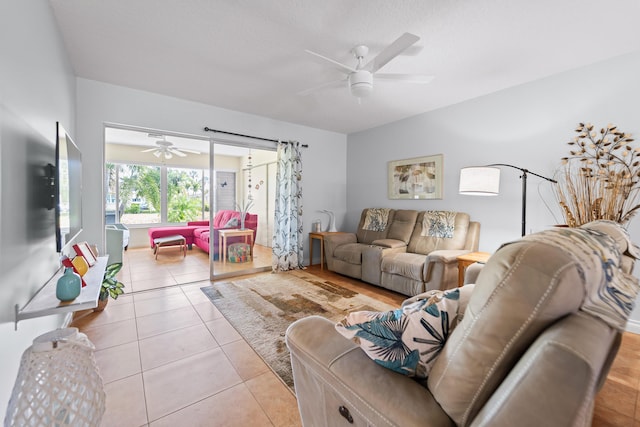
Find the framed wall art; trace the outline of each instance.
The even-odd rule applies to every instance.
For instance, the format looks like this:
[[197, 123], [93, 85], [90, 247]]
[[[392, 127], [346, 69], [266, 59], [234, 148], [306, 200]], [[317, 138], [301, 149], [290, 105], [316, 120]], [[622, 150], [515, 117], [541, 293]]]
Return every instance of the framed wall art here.
[[388, 199], [442, 199], [443, 177], [443, 155], [432, 155], [388, 162]]

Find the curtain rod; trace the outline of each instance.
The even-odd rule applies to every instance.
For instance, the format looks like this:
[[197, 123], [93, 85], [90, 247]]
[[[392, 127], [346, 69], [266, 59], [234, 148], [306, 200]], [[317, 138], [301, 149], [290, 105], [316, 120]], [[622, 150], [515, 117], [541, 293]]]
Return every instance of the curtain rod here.
[[[229, 135], [237, 136], [254, 139], [273, 142], [283, 142], [288, 143], [288, 141], [284, 141], [273, 139], [258, 137], [244, 134], [236, 133], [225, 131], [220, 130], [212, 129], [208, 127], [204, 127], [204, 131], [212, 132], [217, 133], [221, 133]], [[301, 144], [302, 147], [307, 148], [309, 144]]]

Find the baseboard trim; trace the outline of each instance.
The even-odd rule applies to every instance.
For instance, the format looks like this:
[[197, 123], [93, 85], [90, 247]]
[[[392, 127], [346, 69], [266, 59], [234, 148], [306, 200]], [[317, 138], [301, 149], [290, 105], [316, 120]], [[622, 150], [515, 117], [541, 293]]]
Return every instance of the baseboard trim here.
[[640, 334], [640, 321], [636, 320], [628, 320], [626, 327], [626, 331], [632, 333], [636, 334]]

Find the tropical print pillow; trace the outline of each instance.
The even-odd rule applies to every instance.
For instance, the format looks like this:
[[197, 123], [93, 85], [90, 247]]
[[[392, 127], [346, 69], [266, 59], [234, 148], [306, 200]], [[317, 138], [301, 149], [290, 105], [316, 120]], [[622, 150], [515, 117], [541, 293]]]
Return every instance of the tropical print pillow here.
[[386, 208], [369, 208], [367, 211], [364, 222], [363, 227], [364, 230], [372, 231], [381, 232], [385, 230], [387, 226], [390, 209]]
[[470, 284], [463, 287], [445, 291], [430, 291], [425, 298], [388, 312], [379, 312], [363, 311], [351, 313], [335, 326], [337, 331], [347, 338], [354, 340], [372, 360], [384, 367], [411, 377], [426, 378], [452, 331], [461, 319], [474, 285]]
[[423, 236], [443, 238], [453, 238], [455, 227], [454, 228], [455, 222], [456, 212], [444, 211], [426, 211], [423, 218], [423, 226], [421, 234]]

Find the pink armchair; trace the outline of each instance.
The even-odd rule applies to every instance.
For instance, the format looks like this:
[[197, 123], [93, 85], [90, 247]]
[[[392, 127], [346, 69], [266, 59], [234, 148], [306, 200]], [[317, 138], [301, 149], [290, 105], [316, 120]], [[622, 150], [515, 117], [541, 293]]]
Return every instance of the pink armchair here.
[[[214, 259], [217, 259], [218, 255], [219, 236], [218, 229], [231, 229], [240, 228], [240, 212], [231, 210], [222, 210], [217, 212], [214, 218], [213, 228], [214, 236]], [[193, 236], [193, 243], [204, 251], [209, 252], [209, 247], [210, 233], [207, 221], [188, 222], [188, 226], [202, 226], [194, 229]], [[253, 230], [253, 242], [255, 243], [258, 221], [258, 215], [247, 213], [245, 217], [245, 228]], [[228, 244], [244, 241], [244, 237], [229, 237]], [[235, 218], [238, 221], [231, 221]]]

